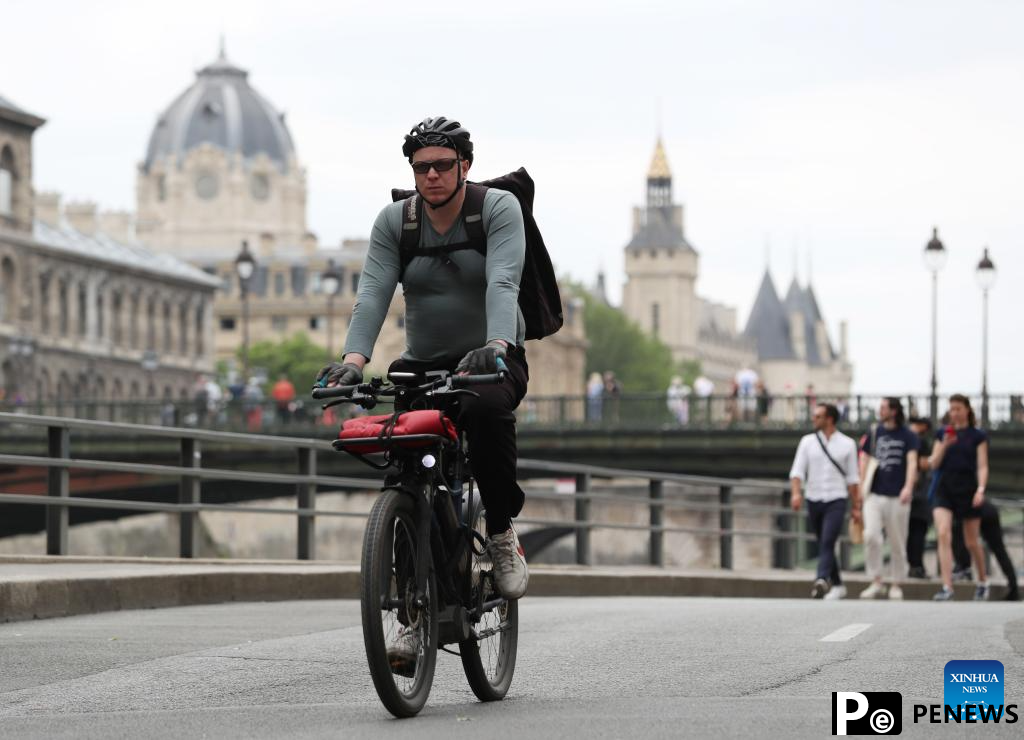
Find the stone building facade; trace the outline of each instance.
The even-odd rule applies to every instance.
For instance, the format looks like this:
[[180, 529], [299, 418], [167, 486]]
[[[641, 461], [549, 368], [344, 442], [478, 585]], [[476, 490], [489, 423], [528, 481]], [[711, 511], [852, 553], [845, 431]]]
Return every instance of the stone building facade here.
[[154, 254], [136, 244], [122, 243], [102, 231], [104, 222], [119, 228], [124, 219], [117, 215], [100, 218], [93, 203], [69, 204], [62, 210], [57, 194], [34, 195], [32, 187], [32, 134], [45, 122], [0, 97], [0, 156], [5, 174], [0, 179], [10, 187], [0, 187], [0, 387], [7, 403], [64, 403], [88, 399], [138, 400], [187, 397], [197, 372], [213, 370], [213, 297], [217, 282], [207, 274], [172, 256]]
[[784, 299], [778, 297], [770, 273], [766, 270], [744, 333], [757, 344], [762, 381], [775, 393], [786, 394], [805, 393], [810, 386], [816, 393], [827, 396], [846, 397], [850, 394], [853, 369], [848, 357], [846, 323], [841, 321], [839, 349], [833, 347], [812, 286], [802, 287], [794, 277]]
[[853, 371], [846, 354], [845, 323], [839, 352], [834, 350], [812, 287], [802, 288], [795, 280], [784, 301], [779, 299], [767, 271], [745, 328], [739, 331], [736, 309], [698, 296], [696, 289], [699, 273], [699, 254], [684, 235], [683, 205], [673, 202], [671, 173], [664, 147], [659, 139], [647, 176], [647, 205], [634, 208], [633, 237], [625, 249], [626, 282], [623, 294], [623, 311], [633, 322], [668, 345], [677, 361], [698, 360], [703, 374], [714, 381], [717, 393], [726, 393], [740, 369], [753, 368], [773, 393], [804, 393], [810, 384], [820, 393], [845, 396], [850, 392]]
[[686, 238], [684, 230], [683, 205], [673, 202], [672, 177], [663, 145], [659, 139], [647, 176], [646, 205], [633, 210], [633, 237], [625, 249], [625, 268], [627, 279], [623, 293], [623, 311], [634, 323], [669, 346], [676, 362], [695, 361], [700, 362], [703, 374], [715, 382], [717, 388], [723, 393], [738, 369], [753, 365], [757, 359], [754, 344], [736, 331], [736, 309], [701, 298], [696, 289], [699, 272], [699, 254]]
[[[228, 61], [222, 49], [219, 59], [196, 72], [196, 82], [176, 98], [158, 119], [137, 177], [137, 234], [149, 245], [185, 258], [220, 280], [215, 303], [215, 349], [217, 358], [233, 362], [243, 341], [243, 306], [235, 262], [244, 239], [257, 263], [247, 292], [249, 342], [277, 341], [303, 331], [316, 343], [337, 352], [342, 348], [368, 243], [363, 239], [346, 240], [336, 247], [321, 246], [306, 225], [306, 178], [283, 116], [249, 84], [248, 73]], [[581, 313], [566, 305], [567, 326], [557, 336], [528, 344], [533, 395], [583, 393], [586, 344]], [[371, 367], [381, 371], [404, 350], [404, 302], [398, 290], [376, 345]], [[338, 294], [331, 301], [321, 288], [321, 277], [332, 260], [343, 274]]]
[[248, 72], [228, 62], [222, 49], [219, 59], [197, 71], [195, 82], [175, 99], [159, 117], [150, 136], [146, 154], [137, 171], [137, 233], [140, 240], [157, 249], [173, 251], [177, 256], [193, 260], [230, 245], [236, 250], [244, 239], [254, 244], [270, 233], [274, 244], [297, 245], [311, 237], [306, 231], [306, 174], [299, 164], [285, 118], [248, 83]]

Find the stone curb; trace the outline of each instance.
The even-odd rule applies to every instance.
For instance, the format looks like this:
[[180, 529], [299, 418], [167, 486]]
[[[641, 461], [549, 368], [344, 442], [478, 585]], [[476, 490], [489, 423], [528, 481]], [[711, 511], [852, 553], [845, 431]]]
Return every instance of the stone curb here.
[[[310, 599], [358, 598], [360, 578], [357, 565], [263, 564], [206, 564], [169, 561], [162, 563], [101, 563], [92, 567], [81, 561], [68, 566], [53, 564], [54, 574], [0, 578], [0, 623], [80, 615], [111, 611], [221, 603]], [[751, 574], [669, 571], [633, 568], [598, 568], [588, 569], [535, 566], [531, 572], [529, 596], [610, 597], [614, 596], [677, 597], [789, 598], [808, 599], [810, 579], [776, 572]], [[903, 587], [905, 600], [930, 600], [938, 587], [935, 581], [906, 582]], [[868, 583], [864, 577], [849, 577], [846, 582], [853, 599]], [[973, 584], [957, 584], [956, 600], [971, 600]], [[1002, 599], [1006, 587], [992, 585], [992, 600]]]

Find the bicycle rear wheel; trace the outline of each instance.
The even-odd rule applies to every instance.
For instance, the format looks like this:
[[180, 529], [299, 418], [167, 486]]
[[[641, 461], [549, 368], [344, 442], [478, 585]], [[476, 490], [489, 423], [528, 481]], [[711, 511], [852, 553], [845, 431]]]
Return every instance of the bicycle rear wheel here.
[[[502, 700], [510, 687], [515, 669], [518, 639], [518, 600], [502, 602], [483, 613], [480, 620], [473, 626], [474, 634], [469, 639], [459, 643], [461, 659], [466, 677], [473, 692], [482, 702]], [[477, 550], [478, 543], [474, 541], [471, 559], [472, 566], [471, 575], [472, 601], [474, 605], [496, 600], [498, 596], [494, 583], [491, 562], [488, 554]], [[480, 508], [474, 528], [482, 534], [484, 530], [484, 512]]]
[[[415, 502], [409, 495], [389, 488], [379, 497], [370, 514], [364, 539], [361, 567], [361, 601], [364, 642], [369, 668], [378, 696], [386, 708], [397, 717], [412, 717], [422, 709], [431, 689], [436, 661], [438, 628], [436, 586], [432, 574], [427, 576], [426, 605], [418, 607], [413, 603], [415, 590], [417, 554], [419, 546], [430, 546], [417, 541]], [[415, 652], [415, 667], [411, 675], [402, 675], [394, 670], [387, 649], [399, 642], [399, 636], [411, 630], [403, 639]]]

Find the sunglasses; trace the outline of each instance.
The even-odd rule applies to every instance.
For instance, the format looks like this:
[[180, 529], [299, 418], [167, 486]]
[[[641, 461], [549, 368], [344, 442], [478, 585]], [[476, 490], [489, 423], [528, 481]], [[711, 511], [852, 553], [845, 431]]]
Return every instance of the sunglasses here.
[[456, 158], [447, 158], [431, 161], [425, 161], [413, 162], [411, 166], [414, 172], [419, 175], [424, 175], [428, 173], [431, 168], [440, 173], [446, 172], [452, 169], [459, 160]]

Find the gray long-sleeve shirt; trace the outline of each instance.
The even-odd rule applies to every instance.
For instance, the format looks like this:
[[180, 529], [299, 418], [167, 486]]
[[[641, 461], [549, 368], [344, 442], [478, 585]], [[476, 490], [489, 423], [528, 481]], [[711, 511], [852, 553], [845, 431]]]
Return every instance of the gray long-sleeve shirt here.
[[[492, 339], [501, 339], [512, 345], [523, 345], [526, 327], [517, 300], [525, 253], [525, 232], [521, 208], [514, 194], [490, 188], [483, 199], [482, 221], [487, 239], [487, 258], [473, 250], [460, 250], [448, 256], [460, 269], [455, 270], [438, 257], [414, 257], [406, 267], [403, 284], [406, 307], [406, 359], [429, 361], [455, 360]], [[401, 263], [399, 249], [403, 201], [386, 205], [375, 221], [343, 353], [355, 352], [370, 357], [398, 283]], [[421, 221], [420, 248], [465, 242], [468, 238], [462, 214], [444, 236], [437, 233], [426, 216]]]

